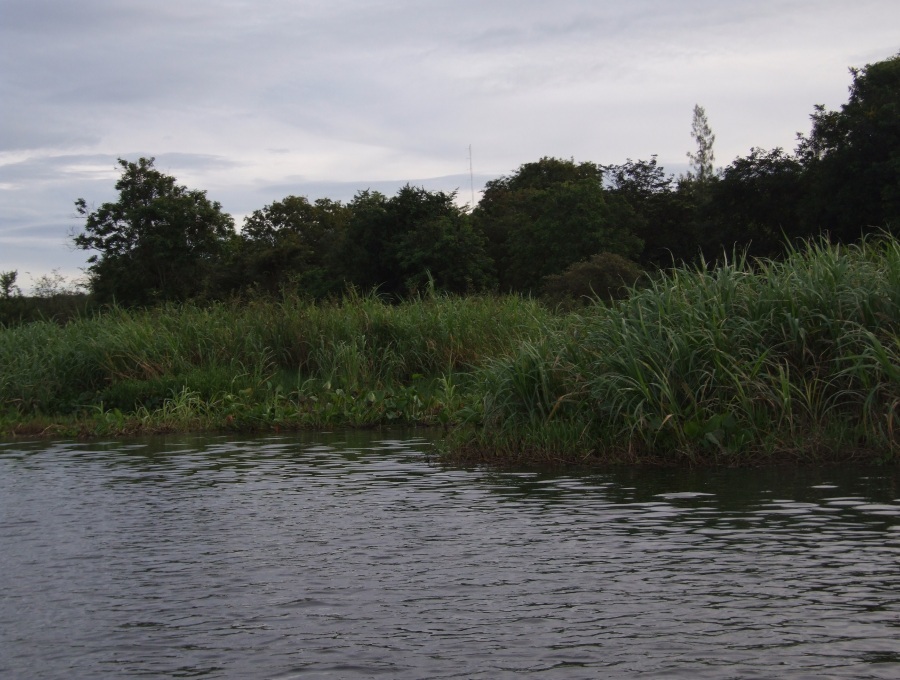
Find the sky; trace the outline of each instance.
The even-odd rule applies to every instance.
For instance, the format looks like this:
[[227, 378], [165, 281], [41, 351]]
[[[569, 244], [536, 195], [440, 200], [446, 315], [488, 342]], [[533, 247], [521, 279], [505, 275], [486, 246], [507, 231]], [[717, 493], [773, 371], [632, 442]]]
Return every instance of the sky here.
[[116, 199], [117, 158], [156, 157], [156, 167], [192, 189], [203, 189], [241, 224], [245, 215], [292, 194], [347, 201], [367, 187], [391, 195], [406, 182], [432, 190], [457, 191], [460, 203], [471, 203], [487, 180], [515, 172], [520, 165], [550, 156], [607, 164], [657, 155], [660, 163], [675, 176], [686, 170], [693, 105], [703, 105], [715, 136], [716, 166], [724, 166], [754, 147], [794, 149], [796, 132], [807, 132], [815, 103], [837, 110], [846, 101], [851, 78], [847, 69], [886, 59], [900, 51], [900, 3], [890, 0], [347, 0], [0, 0], [0, 271], [18, 270], [21, 289], [54, 271], [71, 281], [81, 278], [90, 252], [72, 249], [70, 236], [84, 228], [73, 207], [79, 197], [94, 207]]

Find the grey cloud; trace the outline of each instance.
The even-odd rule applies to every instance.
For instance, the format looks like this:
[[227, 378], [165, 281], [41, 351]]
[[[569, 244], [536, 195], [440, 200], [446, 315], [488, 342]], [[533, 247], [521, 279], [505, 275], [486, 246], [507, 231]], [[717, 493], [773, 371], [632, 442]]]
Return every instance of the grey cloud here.
[[[158, 153], [160, 154], [144, 153], [133, 153], [122, 157], [128, 160], [136, 160], [141, 157], [155, 157], [155, 167], [161, 171], [175, 175], [182, 170], [202, 171], [207, 170], [220, 170], [238, 167], [240, 164], [236, 161], [220, 155], [206, 154], [198, 154], [171, 152]], [[170, 171], [164, 168], [171, 168]]]
[[[33, 38], [51, 35], [57, 37], [122, 27], [128, 17], [135, 19], [136, 6], [110, 0], [85, 0], [75, 3], [64, 0], [5, 0], [3, 11], [3, 26], [0, 33]], [[150, 15], [149, 7], [141, 18]]]
[[[8, 236], [33, 231], [41, 240], [68, 223], [76, 196], [99, 202], [112, 199], [117, 157], [156, 156], [158, 168], [208, 193], [234, 214], [246, 213], [291, 193], [348, 200], [360, 189], [372, 187], [390, 194], [405, 182], [384, 177], [456, 176], [427, 186], [467, 194], [468, 176], [451, 174], [466, 167], [465, 145], [474, 144], [476, 173], [512, 172], [520, 164], [548, 154], [606, 163], [658, 153], [662, 163], [684, 162], [693, 103], [706, 105], [716, 136], [721, 163], [753, 146], [791, 145], [794, 131], [806, 129], [813, 103], [841, 104], [849, 81], [845, 67], [885, 58], [895, 52], [900, 5], [879, 0], [762, 0], [737, 4], [714, 0], [634, 0], [624, 3], [577, 0], [460, 0], [453, 2], [410, 0], [128, 0], [0, 0], [0, 183], [16, 189], [0, 189], [0, 227]], [[1, 259], [14, 247], [7, 239], [0, 248]]]
[[162, 171], [176, 175], [179, 170], [201, 170], [224, 169], [235, 167], [234, 161], [224, 157], [205, 154], [173, 153], [165, 153], [154, 156], [150, 153], [133, 152], [121, 155], [99, 154], [72, 154], [29, 158], [25, 160], [0, 165], [0, 183], [16, 183], [24, 185], [32, 185], [37, 182], [69, 183], [81, 180], [88, 182], [95, 181], [98, 172], [119, 174], [118, 158], [134, 161], [142, 157], [154, 157], [156, 167]]
[[0, 151], [15, 151], [40, 148], [48, 148], [63, 149], [97, 144], [102, 139], [100, 135], [87, 133], [76, 126], [66, 125], [64, 121], [58, 121], [51, 118], [44, 117], [45, 125], [35, 125], [34, 118], [30, 121], [12, 118], [8, 119], [0, 129]]
[[[57, 158], [29, 158], [25, 160], [0, 165], [0, 183], [16, 183], [26, 184], [49, 179], [59, 179], [60, 175]], [[81, 156], [76, 158], [86, 158]]]

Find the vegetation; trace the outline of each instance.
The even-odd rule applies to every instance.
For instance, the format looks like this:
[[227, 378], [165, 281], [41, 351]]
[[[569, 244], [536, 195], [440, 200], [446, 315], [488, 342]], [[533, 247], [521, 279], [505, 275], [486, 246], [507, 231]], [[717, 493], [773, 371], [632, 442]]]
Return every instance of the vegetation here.
[[336, 201], [321, 199], [311, 203], [303, 196], [289, 196], [254, 212], [246, 218], [240, 234], [234, 237], [226, 248], [225, 263], [212, 289], [232, 291], [252, 287], [256, 292], [277, 296], [283, 290], [301, 290], [314, 297], [322, 297], [341, 292], [330, 273], [339, 269], [339, 249], [351, 215], [350, 208]]
[[555, 313], [534, 301], [518, 297], [453, 297], [434, 294], [392, 305], [372, 295], [319, 304], [292, 298], [226, 304], [165, 306], [139, 312], [118, 308], [64, 325], [39, 321], [0, 332], [2, 430], [7, 434], [41, 431], [87, 434], [194, 429], [272, 429], [330, 425], [376, 425], [396, 423], [459, 425], [450, 437], [449, 454], [459, 460], [594, 463], [624, 461], [745, 463], [867, 455], [883, 460], [895, 458], [900, 435], [900, 242], [888, 235], [847, 246], [816, 242], [780, 261], [737, 258], [718, 266], [675, 269], [607, 306], [600, 298], [575, 312]]
[[228, 215], [202, 191], [186, 188], [153, 167], [153, 159], [120, 160], [119, 199], [90, 212], [83, 198], [75, 206], [85, 220], [84, 231], [74, 236], [75, 246], [90, 251], [89, 282], [94, 301], [140, 307], [170, 301], [224, 300], [236, 294], [284, 292], [322, 299], [339, 294], [349, 286], [366, 291], [376, 288], [396, 301], [433, 285], [438, 291], [458, 294], [505, 293], [536, 294], [568, 269], [603, 253], [622, 257], [650, 270], [717, 260], [736, 249], [753, 256], [782, 257], [799, 241], [826, 233], [832, 242], [853, 243], [864, 234], [886, 230], [895, 234], [900, 216], [900, 54], [855, 70], [848, 103], [836, 112], [815, 106], [810, 134], [800, 136], [796, 151], [754, 149], [718, 172], [714, 166], [714, 136], [705, 109], [695, 105], [691, 132], [697, 150], [688, 153], [692, 169], [679, 179], [667, 174], [654, 157], [613, 166], [546, 157], [487, 183], [480, 203], [470, 211], [457, 205], [455, 194], [405, 185], [393, 198], [366, 189], [348, 203], [290, 195], [250, 214], [238, 233]]
[[552, 305], [567, 307], [591, 304], [598, 298], [604, 301], [610, 301], [627, 297], [644, 276], [640, 267], [625, 257], [603, 252], [592, 256], [589, 260], [576, 262], [568, 267], [562, 274], [545, 277], [542, 292], [542, 300]]
[[693, 111], [692, 131], [691, 135], [697, 146], [697, 152], [688, 152], [687, 156], [691, 162], [692, 170], [688, 173], [688, 178], [701, 184], [712, 181], [715, 176], [714, 163], [715, 157], [713, 148], [715, 140], [715, 136], [710, 127], [704, 108], [696, 104]]
[[233, 219], [221, 211], [220, 205], [207, 199], [205, 192], [177, 185], [175, 178], [163, 174], [153, 168], [153, 159], [141, 158], [136, 164], [119, 159], [123, 172], [115, 187], [120, 197], [116, 203], [107, 203], [90, 212], [84, 199], [76, 200], [76, 209], [85, 219], [85, 230], [74, 237], [75, 247], [98, 252], [88, 258], [92, 293], [101, 302], [123, 301], [129, 304], [145, 304], [171, 300], [184, 300], [202, 293], [204, 284], [217, 264], [226, 239], [233, 234]]
[[900, 441], [900, 241], [869, 238], [858, 245], [842, 246], [819, 242], [793, 252], [783, 261], [753, 261], [741, 256], [714, 268], [677, 269], [610, 307], [597, 304], [568, 319], [559, 331], [522, 344], [515, 354], [494, 359], [475, 373], [476, 401], [482, 405], [454, 437], [453, 451], [473, 454], [478, 460], [633, 461], [743, 463], [764, 460], [847, 458], [857, 454], [894, 458]]
[[75, 203], [86, 224], [73, 243], [91, 252], [87, 296], [66, 288], [57, 274], [39, 281], [32, 297], [22, 297], [16, 271], [0, 272], [0, 432], [120, 433], [174, 429], [254, 429], [390, 423], [460, 424], [450, 440], [452, 455], [480, 460], [604, 461], [625, 460], [745, 462], [751, 460], [867, 454], [890, 458], [896, 453], [900, 376], [900, 188], [900, 54], [854, 71], [849, 100], [838, 112], [815, 107], [810, 134], [800, 136], [795, 153], [755, 148], [720, 171], [714, 169], [713, 134], [703, 107], [694, 107], [692, 172], [675, 179], [652, 158], [611, 165], [544, 157], [490, 183], [472, 211], [457, 205], [455, 195], [406, 185], [394, 197], [363, 190], [349, 203], [290, 195], [250, 214], [239, 232], [217, 203], [154, 169], [152, 159], [120, 160], [119, 200], [89, 211], [83, 198]]
[[340, 281], [367, 289], [377, 286], [381, 292], [398, 297], [408, 293], [424, 290], [430, 281], [440, 290], [455, 293], [468, 293], [482, 291], [490, 287], [492, 282], [490, 262], [485, 252], [483, 239], [474, 231], [466, 213], [455, 204], [455, 195], [442, 192], [431, 192], [407, 185], [390, 199], [377, 192], [360, 192], [350, 205], [351, 215], [344, 238], [338, 247], [341, 262]]
[[538, 303], [512, 298], [450, 297], [431, 295], [392, 306], [377, 297], [350, 295], [345, 300], [316, 304], [291, 296], [278, 301], [263, 299], [208, 305], [166, 305], [147, 310], [114, 309], [62, 325], [51, 322], [37, 322], [0, 331], [0, 409], [6, 434], [42, 429], [50, 422], [68, 432], [126, 432], [180, 429], [302, 427], [316, 425], [375, 425], [393, 422], [445, 424], [461, 406], [457, 386], [471, 367], [512, 352], [519, 343], [554, 328], [559, 321]]
[[32, 295], [25, 297], [16, 282], [18, 277], [18, 271], [0, 272], [0, 327], [15, 325], [41, 320], [53, 320], [61, 324], [86, 313], [97, 305], [88, 295], [68, 283], [57, 269], [49, 274], [41, 276], [34, 281]]
[[18, 276], [18, 271], [14, 270], [12, 271], [0, 272], [0, 299], [7, 300], [22, 294], [20, 288], [15, 284]]

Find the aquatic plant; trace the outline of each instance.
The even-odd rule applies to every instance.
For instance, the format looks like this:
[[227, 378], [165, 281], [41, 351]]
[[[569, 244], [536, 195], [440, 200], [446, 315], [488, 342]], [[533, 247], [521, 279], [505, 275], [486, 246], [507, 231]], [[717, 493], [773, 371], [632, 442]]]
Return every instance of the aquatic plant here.
[[725, 462], [767, 459], [780, 454], [822, 457], [868, 452], [891, 458], [896, 451], [900, 372], [900, 242], [886, 237], [842, 247], [819, 241], [794, 250], [784, 261], [750, 261], [739, 256], [713, 269], [703, 264], [658, 278], [612, 307], [596, 305], [584, 311], [576, 322], [545, 337], [540, 347], [524, 344], [518, 353], [477, 370], [482, 408], [469, 416], [469, 427], [454, 437], [450, 449], [465, 454], [519, 456], [521, 451], [559, 459], [707, 459]]
[[[459, 380], [453, 377], [489, 359], [510, 352], [522, 341], [557, 323], [551, 313], [535, 302], [519, 298], [425, 296], [394, 306], [372, 295], [351, 293], [343, 299], [316, 304], [298, 296], [208, 305], [168, 305], [144, 311], [113, 308], [62, 326], [50, 323], [29, 324], [0, 330], [0, 409], [11, 423], [46, 415], [82, 417], [107, 423], [113, 409], [132, 417], [122, 429], [152, 427], [184, 429], [226, 426], [301, 426], [318, 423], [363, 425], [395, 420], [429, 420], [434, 410], [446, 424], [449, 402], [438, 407], [437, 380], [446, 387]], [[416, 407], [416, 399], [432, 400], [432, 406]], [[459, 405], [459, 391], [454, 392], [452, 403]]]
[[39, 322], [0, 330], [0, 427], [3, 432], [102, 434], [195, 429], [264, 429], [424, 423], [462, 426], [452, 431], [445, 449], [458, 460], [555, 462], [680, 461], [734, 464], [766, 460], [843, 458], [862, 455], [896, 459], [900, 412], [900, 241], [886, 235], [846, 247], [818, 241], [794, 249], [784, 261], [753, 260], [737, 255], [716, 266], [702, 264], [643, 281], [625, 300], [579, 308], [578, 313], [555, 313], [533, 301], [517, 297], [461, 297], [428, 295], [399, 304], [351, 292], [346, 298], [315, 304], [299, 297], [199, 305], [171, 305], [144, 311], [111, 309], [63, 325]]

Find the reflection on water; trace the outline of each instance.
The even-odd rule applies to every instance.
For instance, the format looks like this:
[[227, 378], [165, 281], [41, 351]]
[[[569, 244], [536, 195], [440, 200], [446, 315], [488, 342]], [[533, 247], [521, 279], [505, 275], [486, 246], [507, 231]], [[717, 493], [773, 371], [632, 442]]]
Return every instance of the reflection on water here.
[[0, 443], [0, 675], [4, 678], [144, 677], [329, 678], [677, 677], [692, 678], [894, 678], [900, 676], [900, 497], [897, 470], [847, 468], [701, 471], [639, 470], [576, 474], [445, 469], [429, 463], [426, 438], [366, 433], [244, 439], [184, 437], [124, 442]]

